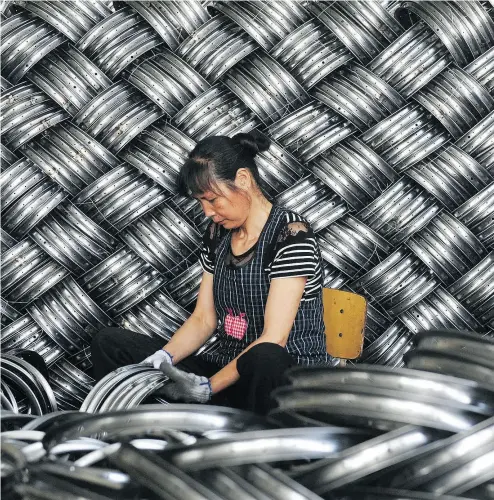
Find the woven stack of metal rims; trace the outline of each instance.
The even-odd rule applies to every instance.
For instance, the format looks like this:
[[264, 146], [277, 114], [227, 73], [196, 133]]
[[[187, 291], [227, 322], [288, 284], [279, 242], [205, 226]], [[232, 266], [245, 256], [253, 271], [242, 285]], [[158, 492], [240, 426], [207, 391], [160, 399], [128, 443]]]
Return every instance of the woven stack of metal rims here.
[[[273, 145], [257, 159], [265, 194], [306, 217], [315, 229], [324, 261], [325, 286], [364, 294], [369, 302], [364, 351], [356, 370], [412, 369], [438, 371], [440, 376], [461, 377], [481, 386], [492, 378], [493, 365], [478, 347], [455, 353], [454, 335], [446, 341], [423, 338], [424, 333], [456, 330], [476, 332], [488, 354], [494, 333], [494, 1], [208, 1], [4, 0], [1, 4], [1, 288], [2, 408], [10, 415], [44, 415], [56, 411], [128, 411], [143, 402], [164, 403], [151, 395], [164, 381], [160, 373], [127, 366], [96, 395], [88, 347], [94, 333], [104, 326], [119, 326], [167, 340], [193, 309], [201, 275], [197, 254], [206, 220], [197, 203], [175, 194], [175, 177], [188, 152], [204, 137], [257, 130], [269, 136]], [[225, 472], [219, 458], [216, 476], [195, 477], [199, 484], [274, 481], [273, 466]], [[329, 465], [334, 457], [325, 446], [351, 450], [376, 436], [337, 437], [328, 430], [322, 446]], [[213, 423], [194, 430], [185, 426], [156, 444], [187, 442], [215, 429]], [[292, 473], [307, 486], [328, 483], [310, 464]], [[123, 447], [117, 454], [122, 475], [140, 452]], [[413, 443], [437, 442], [417, 430], [409, 430]], [[395, 482], [398, 487], [421, 483], [414, 473]], [[494, 486], [487, 484], [480, 494], [492, 499]], [[294, 420], [320, 421], [314, 414], [299, 416]], [[467, 431], [467, 424], [439, 432]], [[344, 498], [363, 498], [357, 489]], [[13, 465], [23, 459], [12, 449]], [[60, 435], [48, 443], [62, 447]], [[188, 471], [167, 458], [168, 466]], [[148, 440], [137, 449], [153, 449]], [[52, 428], [36, 422], [36, 430]], [[253, 430], [247, 424], [233, 430]], [[244, 498], [264, 498], [260, 492]]]

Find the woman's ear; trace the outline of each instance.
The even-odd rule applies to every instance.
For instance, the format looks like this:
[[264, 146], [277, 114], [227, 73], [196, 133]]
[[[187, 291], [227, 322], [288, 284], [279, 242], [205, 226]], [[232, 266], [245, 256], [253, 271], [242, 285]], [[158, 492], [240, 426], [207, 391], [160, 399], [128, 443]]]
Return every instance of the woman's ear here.
[[246, 190], [250, 189], [252, 185], [252, 176], [249, 170], [245, 168], [241, 168], [237, 170], [237, 171], [235, 179], [235, 183], [236, 187]]

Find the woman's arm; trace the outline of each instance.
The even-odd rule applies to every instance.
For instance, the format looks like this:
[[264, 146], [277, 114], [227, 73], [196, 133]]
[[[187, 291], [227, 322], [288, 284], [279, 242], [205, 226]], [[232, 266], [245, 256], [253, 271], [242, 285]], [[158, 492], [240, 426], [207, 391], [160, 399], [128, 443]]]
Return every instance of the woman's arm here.
[[193, 353], [209, 339], [216, 329], [217, 323], [213, 294], [213, 274], [204, 271], [202, 278], [197, 301], [196, 306], [192, 314], [174, 334], [165, 347], [166, 351], [173, 356], [173, 363], [175, 364]]
[[245, 349], [233, 360], [218, 372], [210, 378], [212, 393], [217, 393], [235, 383], [239, 378], [239, 374], [237, 370], [237, 359], [255, 345], [264, 342], [275, 343], [285, 347], [296, 316], [297, 314], [307, 279], [307, 277], [274, 278], [271, 282], [265, 310], [264, 323], [264, 327], [262, 335]]

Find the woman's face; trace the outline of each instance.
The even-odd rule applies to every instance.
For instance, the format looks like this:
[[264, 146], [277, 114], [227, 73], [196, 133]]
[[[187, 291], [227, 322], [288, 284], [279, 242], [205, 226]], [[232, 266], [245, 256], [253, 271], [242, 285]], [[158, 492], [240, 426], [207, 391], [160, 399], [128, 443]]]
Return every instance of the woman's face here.
[[208, 191], [196, 197], [201, 204], [203, 210], [206, 216], [211, 219], [216, 223], [228, 229], [232, 229], [240, 227], [248, 217], [250, 206], [249, 198], [243, 190], [232, 190], [224, 183], [219, 182], [219, 193]]

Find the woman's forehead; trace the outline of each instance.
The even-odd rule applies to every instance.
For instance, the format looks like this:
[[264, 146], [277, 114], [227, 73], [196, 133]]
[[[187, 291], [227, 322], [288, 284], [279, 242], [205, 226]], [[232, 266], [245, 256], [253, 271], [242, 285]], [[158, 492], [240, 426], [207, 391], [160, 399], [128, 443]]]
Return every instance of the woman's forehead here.
[[211, 190], [206, 190], [205, 192], [196, 194], [193, 196], [198, 199], [206, 199], [206, 200], [210, 198], [216, 197], [221, 194], [215, 192]]
[[229, 195], [229, 189], [227, 185], [220, 181], [219, 182], [215, 182], [215, 184], [201, 192], [194, 194], [194, 197], [198, 199], [209, 199], [217, 197], [223, 197]]

